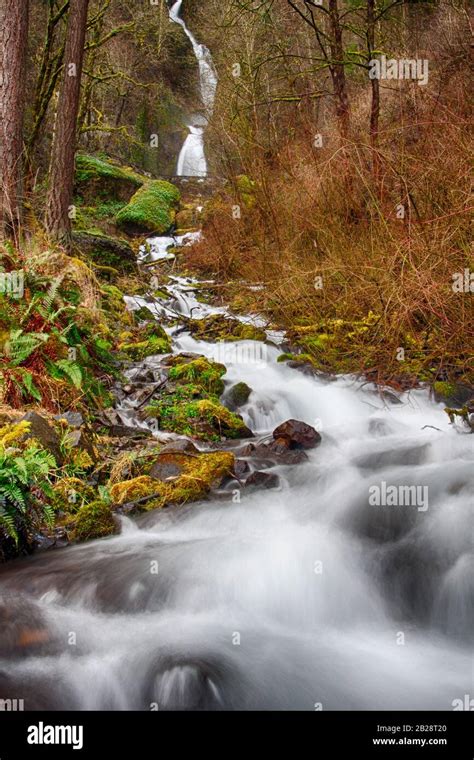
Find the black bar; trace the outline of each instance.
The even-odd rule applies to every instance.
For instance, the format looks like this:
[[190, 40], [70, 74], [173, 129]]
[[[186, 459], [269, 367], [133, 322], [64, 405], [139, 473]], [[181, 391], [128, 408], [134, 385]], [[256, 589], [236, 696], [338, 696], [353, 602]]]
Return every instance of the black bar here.
[[[270, 752], [288, 753], [288, 760], [304, 755], [323, 760], [340, 757], [385, 758], [404, 756], [410, 758], [452, 758], [456, 760], [473, 760], [473, 716], [471, 712], [219, 712], [159, 712], [0, 712], [0, 760], [16, 760], [25, 756], [42, 758], [95, 757], [104, 749], [109, 757], [137, 757], [148, 754], [156, 758], [172, 751], [180, 754], [187, 750], [194, 754], [225, 756], [229, 753], [241, 752], [244, 759], [259, 746], [268, 758]], [[71, 744], [46, 744], [48, 738], [68, 739], [77, 745], [76, 751]], [[43, 744], [28, 743], [28, 736], [32, 740], [43, 738]], [[62, 733], [54, 731], [57, 726], [70, 727]]]

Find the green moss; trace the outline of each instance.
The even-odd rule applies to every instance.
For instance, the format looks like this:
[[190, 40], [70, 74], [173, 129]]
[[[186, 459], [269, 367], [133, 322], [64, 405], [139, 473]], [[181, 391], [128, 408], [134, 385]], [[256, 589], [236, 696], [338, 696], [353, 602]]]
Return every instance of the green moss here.
[[442, 381], [435, 381], [433, 384], [433, 389], [436, 394], [437, 395], [447, 399], [449, 399], [455, 396], [457, 391], [457, 386], [453, 383]]
[[201, 395], [201, 389], [195, 386], [184, 386], [180, 393], [175, 393], [155, 401], [145, 409], [145, 414], [149, 417], [156, 418], [161, 429], [168, 430], [181, 434], [193, 436], [202, 440], [219, 440], [223, 437], [232, 439], [251, 436], [251, 433], [240, 416], [232, 412], [213, 398], [200, 398], [193, 400], [192, 395]]
[[304, 363], [313, 363], [313, 358], [310, 354], [306, 353], [300, 354], [284, 353], [279, 355], [276, 362], [294, 361]]
[[214, 395], [219, 396], [223, 393], [224, 387], [224, 383], [221, 378], [226, 372], [226, 367], [222, 364], [211, 361], [203, 357], [191, 360], [179, 356], [174, 359], [179, 361], [169, 371], [169, 378], [174, 381], [180, 384], [186, 384], [193, 383], [200, 386], [206, 391]]
[[171, 481], [164, 482], [145, 475], [130, 480], [117, 483], [112, 486], [110, 492], [114, 504], [120, 505], [146, 497], [151, 496], [155, 497], [142, 504], [140, 509], [147, 511], [165, 506], [172, 503], [181, 504], [197, 500], [205, 497], [213, 485], [232, 472], [234, 464], [234, 456], [228, 452], [222, 452], [202, 453], [194, 456], [190, 456], [176, 452], [172, 452], [162, 457], [172, 461], [179, 466], [181, 473]]
[[237, 320], [229, 319], [221, 314], [216, 314], [201, 320], [193, 320], [190, 324], [190, 329], [192, 336], [199, 340], [218, 341], [257, 340], [262, 341], [266, 340], [266, 335], [265, 331], [250, 324], [245, 324]]
[[134, 343], [125, 343], [119, 344], [119, 350], [123, 353], [130, 359], [134, 361], [139, 361], [151, 355], [167, 353], [171, 351], [171, 344], [168, 337], [164, 338], [153, 335], [145, 340]]
[[240, 175], [236, 177], [236, 182], [237, 190], [242, 201], [247, 208], [251, 208], [255, 205], [256, 201], [255, 194], [255, 182], [246, 175]]
[[140, 187], [144, 183], [144, 178], [130, 168], [120, 166], [110, 161], [90, 155], [80, 153], [76, 155], [76, 162], [75, 181], [79, 184], [94, 179], [109, 179], [125, 181], [136, 187]]
[[53, 486], [53, 494], [52, 498], [55, 509], [71, 513], [77, 512], [80, 508], [96, 499], [96, 493], [94, 489], [83, 480], [76, 477], [63, 477]]
[[120, 210], [116, 217], [116, 222], [118, 226], [132, 233], [137, 232], [152, 232], [158, 234], [163, 234], [169, 231], [173, 225], [176, 211], [179, 205], [180, 193], [178, 189], [170, 183], [165, 181], [151, 181], [138, 190], [131, 198], [127, 206]]
[[82, 506], [76, 514], [73, 536], [76, 541], [83, 541], [107, 536], [116, 532], [116, 527], [110, 506], [102, 501], [98, 500]]
[[123, 298], [123, 294], [119, 288], [114, 285], [108, 284], [104, 284], [101, 288], [101, 304], [106, 322], [109, 322], [114, 332], [117, 330], [117, 324], [127, 325], [132, 325], [133, 321], [132, 315], [125, 307]]

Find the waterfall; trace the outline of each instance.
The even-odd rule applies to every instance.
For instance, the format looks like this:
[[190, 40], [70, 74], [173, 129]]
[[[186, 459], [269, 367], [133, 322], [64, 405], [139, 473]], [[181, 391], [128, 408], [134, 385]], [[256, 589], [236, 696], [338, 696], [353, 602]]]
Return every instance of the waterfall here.
[[[201, 99], [204, 110], [205, 118], [199, 120], [205, 123], [212, 113], [217, 85], [217, 74], [215, 70], [210, 52], [206, 46], [199, 43], [180, 16], [182, 0], [178, 0], [171, 7], [169, 13], [171, 20], [181, 26], [192, 45], [194, 54], [198, 63]], [[177, 176], [184, 176], [203, 177], [207, 176], [207, 163], [204, 150], [204, 127], [197, 123], [188, 125], [189, 133], [184, 142], [178, 159], [177, 170]]]

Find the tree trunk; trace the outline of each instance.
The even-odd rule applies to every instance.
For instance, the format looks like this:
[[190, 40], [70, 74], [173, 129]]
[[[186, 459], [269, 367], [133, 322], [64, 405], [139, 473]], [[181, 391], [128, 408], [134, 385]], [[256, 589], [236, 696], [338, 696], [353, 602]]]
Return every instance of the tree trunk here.
[[78, 113], [88, 8], [89, 0], [71, 0], [69, 13], [63, 70], [55, 123], [49, 174], [49, 190], [45, 222], [47, 230], [52, 237], [68, 246], [71, 238], [71, 227], [70, 210], [73, 194], [74, 170]]
[[6, 235], [17, 240], [21, 223], [23, 130], [25, 66], [28, 31], [28, 0], [17, 0], [13, 4], [6, 0], [0, 0], [0, 184], [0, 229]]
[[[374, 181], [378, 182], [380, 171], [380, 164], [378, 148], [379, 119], [380, 107], [380, 83], [376, 77], [371, 80], [371, 98], [370, 121], [370, 141], [372, 152], [372, 166]], [[372, 60], [375, 48], [375, 0], [367, 0], [367, 49], [368, 61]]]
[[342, 35], [342, 29], [340, 21], [338, 5], [338, 0], [329, 0], [329, 9], [331, 32], [330, 48], [331, 56], [331, 63], [330, 70], [336, 101], [336, 117], [338, 122], [339, 132], [342, 140], [345, 141], [349, 133], [349, 102], [345, 72], [344, 59], [344, 51]]

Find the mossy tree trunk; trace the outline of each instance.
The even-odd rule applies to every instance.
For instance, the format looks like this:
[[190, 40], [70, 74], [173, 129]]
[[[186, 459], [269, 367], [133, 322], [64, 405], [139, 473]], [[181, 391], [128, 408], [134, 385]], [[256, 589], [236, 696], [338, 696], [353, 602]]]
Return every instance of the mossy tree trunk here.
[[0, 184], [0, 227], [6, 236], [17, 240], [21, 222], [23, 131], [25, 66], [28, 31], [28, 18], [29, 4], [28, 0], [17, 0], [13, 3], [1, 0], [0, 5], [0, 169], [1, 173]]
[[68, 22], [63, 71], [56, 116], [49, 174], [49, 188], [45, 222], [49, 235], [69, 246], [71, 238], [71, 229], [70, 208], [72, 204], [76, 140], [81, 81], [89, 0], [71, 0]]

